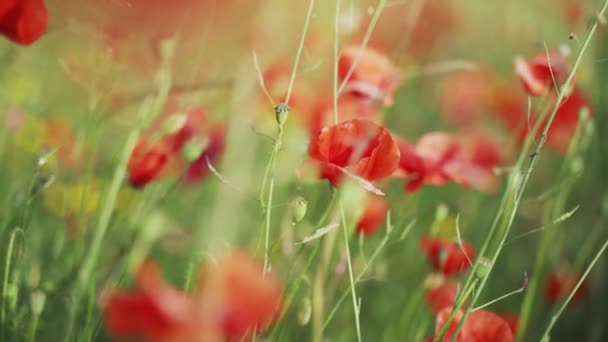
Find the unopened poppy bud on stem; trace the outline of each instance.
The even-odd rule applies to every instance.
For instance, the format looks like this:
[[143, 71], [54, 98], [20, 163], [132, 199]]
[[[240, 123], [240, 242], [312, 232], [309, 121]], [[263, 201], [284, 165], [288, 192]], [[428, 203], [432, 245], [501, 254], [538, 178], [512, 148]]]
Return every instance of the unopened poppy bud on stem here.
[[187, 141], [184, 145], [182, 151], [183, 156], [187, 161], [192, 162], [198, 159], [201, 155], [207, 148], [209, 144], [209, 137], [194, 137]]
[[307, 201], [301, 196], [299, 196], [292, 200], [290, 204], [293, 222], [295, 223], [299, 223], [304, 217], [307, 211]]
[[186, 123], [188, 118], [187, 114], [183, 113], [177, 113], [170, 116], [163, 122], [162, 129], [162, 133], [169, 135], [176, 133], [184, 127]]
[[288, 105], [283, 103], [279, 103], [275, 108], [275, 113], [277, 122], [281, 128], [282, 127], [283, 127], [288, 117], [288, 116], [290, 109]]
[[481, 257], [479, 261], [479, 264], [476, 270], [475, 269], [475, 274], [477, 278], [482, 279], [486, 278], [491, 270], [492, 264], [491, 260], [485, 257]]

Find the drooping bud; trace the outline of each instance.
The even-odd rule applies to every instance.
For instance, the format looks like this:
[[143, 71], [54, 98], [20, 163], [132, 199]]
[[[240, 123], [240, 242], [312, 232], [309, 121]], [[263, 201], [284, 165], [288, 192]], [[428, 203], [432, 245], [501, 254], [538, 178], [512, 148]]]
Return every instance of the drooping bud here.
[[301, 196], [297, 197], [291, 201], [290, 205], [292, 216], [293, 222], [295, 223], [299, 223], [304, 217], [307, 211], [307, 201]]
[[187, 114], [183, 113], [177, 113], [170, 116], [163, 122], [162, 129], [162, 133], [169, 135], [173, 134], [177, 132], [184, 127], [186, 123], [188, 118]]
[[209, 137], [194, 137], [188, 140], [184, 145], [182, 149], [182, 155], [188, 162], [192, 162], [198, 159], [201, 155], [207, 148], [209, 144]]
[[288, 117], [288, 116], [290, 109], [288, 105], [284, 103], [279, 103], [275, 108], [275, 113], [277, 122], [281, 128], [282, 127], [283, 127]]

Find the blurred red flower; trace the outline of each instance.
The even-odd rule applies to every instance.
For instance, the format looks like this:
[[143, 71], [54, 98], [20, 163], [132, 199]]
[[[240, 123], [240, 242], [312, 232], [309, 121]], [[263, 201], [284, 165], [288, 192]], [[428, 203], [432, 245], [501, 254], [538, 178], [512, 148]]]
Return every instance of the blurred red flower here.
[[29, 45], [36, 41], [46, 32], [48, 24], [48, 15], [46, 7], [43, 0], [2, 0], [0, 4], [0, 34], [16, 43], [23, 45]]
[[474, 260], [475, 254], [472, 246], [465, 241], [462, 241], [462, 247], [454, 241], [427, 236], [423, 236], [420, 241], [420, 247], [426, 254], [434, 270], [442, 272], [445, 275], [454, 275], [467, 270], [471, 266], [471, 262]]
[[393, 103], [393, 94], [397, 87], [401, 79], [401, 74], [398, 68], [394, 66], [388, 57], [380, 52], [370, 47], [360, 50], [360, 45], [351, 45], [344, 49], [339, 57], [338, 66], [338, 75], [341, 83], [346, 82], [345, 91], [361, 98], [375, 102], [380, 102], [382, 105], [389, 106]]
[[366, 208], [358, 222], [356, 229], [357, 234], [361, 234], [365, 236], [370, 236], [374, 234], [380, 227], [384, 221], [389, 208], [388, 204], [384, 198], [380, 196], [371, 195], [367, 204]]
[[442, 82], [440, 90], [440, 101], [441, 111], [446, 120], [452, 124], [461, 125], [469, 125], [476, 121], [489, 107], [490, 101], [490, 95], [489, 86], [490, 80], [488, 75], [482, 71], [464, 71], [451, 74]]
[[159, 178], [164, 172], [168, 163], [170, 155], [170, 151], [167, 147], [160, 143], [151, 143], [144, 139], [140, 139], [133, 150], [128, 163], [128, 179], [131, 185], [137, 188], [142, 187]]
[[459, 285], [455, 280], [445, 278], [441, 276], [439, 279], [439, 281], [432, 284], [427, 288], [425, 298], [426, 302], [430, 307], [433, 313], [437, 314], [443, 309], [447, 307], [453, 307], [456, 297]]
[[[559, 271], [550, 274], [545, 281], [545, 295], [546, 299], [550, 305], [555, 304], [558, 300], [566, 298], [573, 290], [581, 277], [581, 273], [572, 273], [565, 271]], [[576, 291], [572, 298], [572, 302], [576, 302], [585, 298], [589, 291], [588, 286], [586, 281], [584, 281]]]
[[[563, 101], [560, 105], [546, 137], [546, 142], [549, 147], [562, 154], [566, 153], [578, 125], [580, 112], [585, 108], [592, 110], [589, 101], [580, 88], [575, 87], [572, 91]], [[520, 144], [523, 143], [530, 130], [534, 127], [537, 121], [538, 114], [530, 113], [530, 117], [528, 118], [524, 95], [519, 95], [514, 91], [508, 91], [496, 97], [496, 109], [497, 113], [506, 126], [514, 132]], [[545, 120], [538, 133], [536, 138], [540, 137], [540, 132], [544, 127]]]
[[209, 264], [202, 274], [203, 278], [197, 291], [197, 296], [201, 304], [211, 308], [213, 313], [210, 317], [216, 318], [221, 328], [223, 335], [230, 340], [242, 340], [250, 337], [264, 330], [277, 318], [282, 306], [283, 298], [282, 293], [282, 287], [278, 278], [272, 273], [264, 273], [262, 265], [245, 253], [237, 251], [220, 261], [217, 265]]
[[[380, 125], [381, 121], [380, 112], [377, 107], [367, 101], [361, 101], [357, 96], [350, 94], [343, 94], [338, 99], [338, 108], [339, 116], [342, 121], [346, 121], [354, 119], [362, 119], [371, 121]], [[310, 132], [315, 133], [326, 127], [333, 125], [334, 121], [333, 111], [334, 112], [332, 95], [319, 98], [313, 106], [311, 106], [310, 112], [307, 118], [307, 124]]]
[[[218, 158], [224, 149], [224, 127], [220, 124], [213, 125], [209, 123], [206, 112], [199, 108], [194, 108], [185, 113], [171, 116], [163, 115], [152, 124], [147, 136], [141, 139], [133, 150], [129, 162], [129, 182], [135, 187], [142, 187], [174, 171], [183, 172], [183, 181], [189, 183], [202, 180], [208, 171], [207, 158], [211, 163]], [[188, 148], [187, 144], [198, 139], [200, 151], [195, 151], [197, 155], [186, 158], [184, 150]]]
[[163, 281], [161, 272], [156, 264], [152, 262], [146, 262], [140, 268], [136, 276], [137, 289], [127, 292], [117, 292], [111, 293], [107, 300], [105, 308], [105, 318], [108, 329], [116, 336], [140, 336], [155, 341], [171, 341], [173, 336], [177, 336], [181, 331], [193, 329], [197, 324], [198, 317], [195, 308], [190, 300], [180, 291], [167, 284]]
[[390, 176], [397, 168], [399, 161], [399, 149], [388, 130], [367, 120], [353, 119], [355, 120], [346, 121], [334, 126], [324, 128], [312, 137], [308, 151], [311, 158], [321, 163], [321, 177], [329, 180], [336, 187], [344, 176], [344, 170], [370, 181], [378, 180]]
[[503, 313], [499, 315], [502, 319], [506, 321], [510, 328], [513, 335], [514, 336], [516, 336], [518, 332], [519, 326], [519, 319], [520, 321], [519, 315], [518, 315], [514, 313]]
[[219, 260], [218, 264], [205, 267], [201, 275], [198, 288], [193, 295], [189, 296], [165, 283], [157, 266], [150, 262], [143, 264], [137, 274], [137, 288], [127, 292], [114, 292], [109, 295], [105, 304], [105, 317], [108, 328], [116, 337], [136, 336], [143, 337], [152, 341], [175, 342], [197, 341], [204, 342], [225, 340], [242, 340], [262, 331], [272, 323], [280, 311], [282, 304], [282, 287], [278, 279], [271, 273], [264, 274], [260, 265], [245, 253], [236, 251]]
[[[489, 311], [481, 309], [470, 313], [463, 325], [456, 338], [456, 342], [511, 342], [515, 340], [508, 323], [503, 319], [497, 315]], [[458, 326], [464, 315], [463, 310], [458, 310], [451, 322], [444, 340], [449, 341], [453, 336]], [[436, 333], [440, 332], [447, 320], [453, 308], [444, 308], [437, 316], [435, 329]], [[431, 337], [424, 342], [432, 341]]]
[[515, 57], [514, 62], [516, 72], [526, 92], [531, 96], [544, 96], [550, 94], [556, 87], [560, 87], [565, 81], [569, 72], [569, 67], [565, 56], [560, 51], [551, 51], [548, 55], [543, 51], [528, 61], [523, 57], [519, 56]]
[[399, 166], [401, 171], [407, 176], [415, 176], [405, 186], [406, 191], [416, 191], [424, 184], [440, 186], [452, 181], [467, 187], [471, 187], [488, 192], [495, 190], [498, 184], [498, 180], [492, 169], [502, 161], [501, 154], [497, 144], [484, 134], [471, 132], [460, 137], [444, 132], [430, 132], [420, 137], [414, 146], [402, 140], [399, 144], [401, 155]]

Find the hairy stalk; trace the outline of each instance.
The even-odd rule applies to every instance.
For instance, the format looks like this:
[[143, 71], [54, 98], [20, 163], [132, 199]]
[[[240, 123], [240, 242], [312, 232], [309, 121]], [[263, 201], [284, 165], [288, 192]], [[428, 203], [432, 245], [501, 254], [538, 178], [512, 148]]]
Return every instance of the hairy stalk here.
[[[8, 288], [10, 284], [10, 274], [11, 264], [13, 256], [13, 251], [17, 234], [21, 234], [22, 238], [24, 233], [21, 228], [17, 227], [11, 233], [6, 253], [6, 259], [4, 268], [3, 277], [0, 315], [0, 321], [3, 329], [7, 327], [6, 320], [6, 306], [9, 301], [8, 298]], [[7, 331], [3, 330], [3, 334]]]
[[124, 144], [115, 170], [102, 208], [100, 214], [88, 252], [84, 259], [82, 267], [79, 272], [76, 281], [74, 291], [74, 296], [68, 314], [68, 323], [65, 340], [71, 340], [81, 298], [85, 294], [86, 290], [90, 283], [94, 268], [101, 253], [102, 244], [110, 223], [120, 188], [126, 175], [126, 167], [131, 153], [143, 129], [144, 125], [154, 118], [160, 111], [166, 100], [171, 85], [170, 62], [173, 49], [168, 54], [168, 55], [157, 75], [157, 80], [159, 92], [157, 97], [149, 97], [142, 102], [138, 111], [137, 116], [138, 121], [134, 127], [129, 132]]
[[289, 106], [289, 102], [292, 93], [300, 60], [303, 50], [307, 33], [315, 4], [315, 0], [309, 0], [309, 5], [306, 16], [304, 24], [298, 47], [296, 54], [291, 76], [289, 81], [288, 88], [286, 96], [285, 104]]
[[[376, 248], [372, 254], [368, 261], [365, 265], [357, 275], [354, 280], [355, 284], [361, 281], [375, 260], [380, 254], [388, 242], [390, 238], [390, 234], [392, 231], [392, 226], [390, 220], [390, 213], [386, 216], [388, 217], [387, 228], [387, 233], [383, 239]], [[352, 289], [348, 288], [346, 292], [344, 292], [334, 305], [332, 309], [327, 317], [323, 326], [324, 330], [328, 326], [331, 321], [333, 317], [337, 312], [340, 306], [350, 293]]]
[[361, 342], [361, 334], [360, 317], [359, 319], [360, 311], [360, 304], [357, 303], [357, 298], [355, 286], [356, 282], [354, 278], [350, 253], [348, 229], [344, 211], [343, 205], [340, 201], [340, 211], [341, 223], [343, 230], [345, 249], [346, 256], [350, 283], [350, 291], [352, 295], [353, 304], [353, 308], [355, 316], [355, 322], [357, 337], [358, 342]]
[[608, 247], [608, 239], [603, 245], [589, 265], [579, 280], [576, 285], [571, 291], [567, 298], [558, 310], [556, 314], [552, 316], [550, 322], [544, 332], [540, 341], [543, 342], [549, 342], [550, 333], [553, 327], [565, 309], [589, 274], [599, 259], [603, 254]]
[[[518, 338], [524, 338], [533, 305], [535, 301], [543, 267], [548, 253], [553, 246], [552, 239], [555, 235], [553, 231], [549, 230], [543, 230], [537, 250], [534, 266], [527, 293], [525, 294], [522, 306], [520, 310], [520, 317], [518, 333]], [[559, 172], [558, 181], [564, 181], [570, 176], [569, 172], [571, 165], [570, 161], [577, 155], [580, 154], [585, 146], [579, 146], [584, 127], [588, 122], [586, 117], [580, 119], [575, 135], [572, 140], [567, 154]], [[556, 197], [551, 204], [545, 207], [543, 217], [543, 226], [550, 224], [553, 219], [564, 211], [567, 199], [575, 183], [570, 183], [566, 186], [562, 187]]]
[[[501, 236], [500, 241], [491, 259], [491, 262], [488, 268], [488, 274], [481, 281], [478, 290], [467, 308], [461, 321], [457, 328], [452, 340], [454, 342], [468, 315], [483, 291], [483, 289], [508, 236], [526, 186], [546, 139], [548, 132], [560, 106], [568, 94], [575, 74], [582, 60], [582, 58], [598, 26], [598, 19], [596, 18], [588, 32], [580, 48], [575, 61], [569, 74], [560, 91], [554, 106], [550, 113], [539, 140], [536, 144], [532, 154], [528, 156], [530, 159], [517, 188], [510, 209], [500, 221], [504, 222], [501, 227]], [[606, 0], [598, 14], [598, 18], [603, 16], [608, 6], [608, 0]], [[478, 267], [480, 258], [478, 258], [468, 278], [474, 277], [474, 270]], [[523, 149], [520, 158], [525, 155], [527, 150]], [[520, 168], [522, 164], [518, 162], [516, 169]], [[447, 327], [451, 322], [450, 318], [446, 323]], [[488, 240], [493, 237], [489, 233]], [[511, 181], [515, 185], [515, 181]]]
[[338, 88], [337, 95], [341, 94], [344, 90], [348, 81], [352, 75], [358, 63], [362, 53], [368, 45], [370, 39], [374, 29], [385, 6], [387, 1], [385, 0], [379, 0], [373, 16], [369, 24], [360, 46], [355, 55], [351, 66], [347, 72], [342, 82]]

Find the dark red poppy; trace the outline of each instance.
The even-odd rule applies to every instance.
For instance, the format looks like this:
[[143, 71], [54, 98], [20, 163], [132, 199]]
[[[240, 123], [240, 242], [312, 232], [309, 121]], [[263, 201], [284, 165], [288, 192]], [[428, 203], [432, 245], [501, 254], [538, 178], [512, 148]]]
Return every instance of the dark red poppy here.
[[346, 121], [334, 126], [326, 127], [312, 137], [308, 150], [310, 157], [321, 163], [321, 177], [329, 180], [333, 185], [337, 186], [343, 177], [346, 171], [370, 181], [378, 180], [390, 176], [397, 168], [399, 161], [399, 149], [388, 130], [367, 120], [353, 119], [355, 120]]
[[[559, 300], [565, 299], [574, 289], [581, 276], [581, 273], [572, 273], [565, 271], [560, 271], [549, 274], [545, 282], [545, 296], [547, 301], [551, 306]], [[571, 301], [575, 302], [580, 301], [585, 298], [589, 291], [588, 286], [586, 281], [584, 281], [575, 293]]]
[[48, 15], [46, 7], [43, 0], [3, 0], [0, 4], [0, 34], [17, 43], [23, 45], [29, 45], [36, 41], [46, 32], [48, 24]]
[[[471, 312], [464, 323], [456, 338], [456, 342], [510, 342], [514, 341], [514, 337], [508, 324], [505, 320], [490, 311], [481, 309]], [[449, 327], [444, 341], [450, 341], [464, 315], [462, 310], [458, 310], [455, 315]], [[435, 331], [437, 333], [441, 331], [453, 308], [445, 308], [437, 315]], [[432, 338], [427, 340], [432, 342]]]
[[381, 226], [385, 219], [387, 212], [389, 208], [388, 204], [384, 198], [380, 196], [372, 195], [369, 199], [366, 208], [358, 222], [356, 229], [357, 234], [361, 234], [365, 236], [370, 236], [374, 234]]
[[493, 174], [493, 169], [501, 160], [499, 150], [493, 148], [496, 144], [487, 144], [489, 138], [480, 134], [466, 134], [461, 137], [442, 132], [430, 132], [419, 138], [414, 146], [402, 140], [399, 144], [401, 155], [399, 166], [401, 171], [407, 176], [414, 176], [411, 180], [406, 183], [405, 188], [407, 192], [415, 191], [425, 184], [438, 186], [453, 181], [466, 187], [471, 187], [487, 192], [495, 190], [498, 184], [497, 177]]
[[531, 96], [543, 96], [555, 91], [555, 86], [560, 87], [567, 78], [569, 71], [568, 63], [565, 56], [560, 51], [551, 51], [548, 55], [543, 51], [527, 62], [524, 57], [519, 56], [515, 58], [514, 62], [516, 72], [519, 77], [526, 92]]
[[393, 103], [393, 94], [397, 87], [401, 79], [401, 73], [392, 63], [388, 57], [380, 52], [370, 47], [360, 50], [360, 46], [356, 45], [351, 45], [344, 49], [341, 54], [338, 63], [338, 75], [341, 82], [346, 82], [346, 91], [358, 97], [388, 106]]
[[443, 309], [447, 307], [453, 307], [455, 301], [459, 286], [458, 282], [441, 276], [433, 275], [433, 277], [437, 277], [436, 281], [430, 283], [426, 291], [425, 299], [427, 304], [429, 305], [434, 314], [438, 314]]
[[170, 156], [170, 151], [166, 146], [161, 143], [149, 143], [146, 139], [141, 139], [134, 148], [131, 154], [128, 165], [128, 179], [131, 185], [137, 188], [142, 187], [159, 178], [166, 169]]
[[467, 270], [471, 266], [471, 262], [474, 260], [475, 254], [472, 246], [465, 241], [462, 241], [462, 247], [455, 241], [424, 236], [420, 241], [420, 247], [426, 254], [434, 270], [439, 271], [446, 275], [454, 275]]

